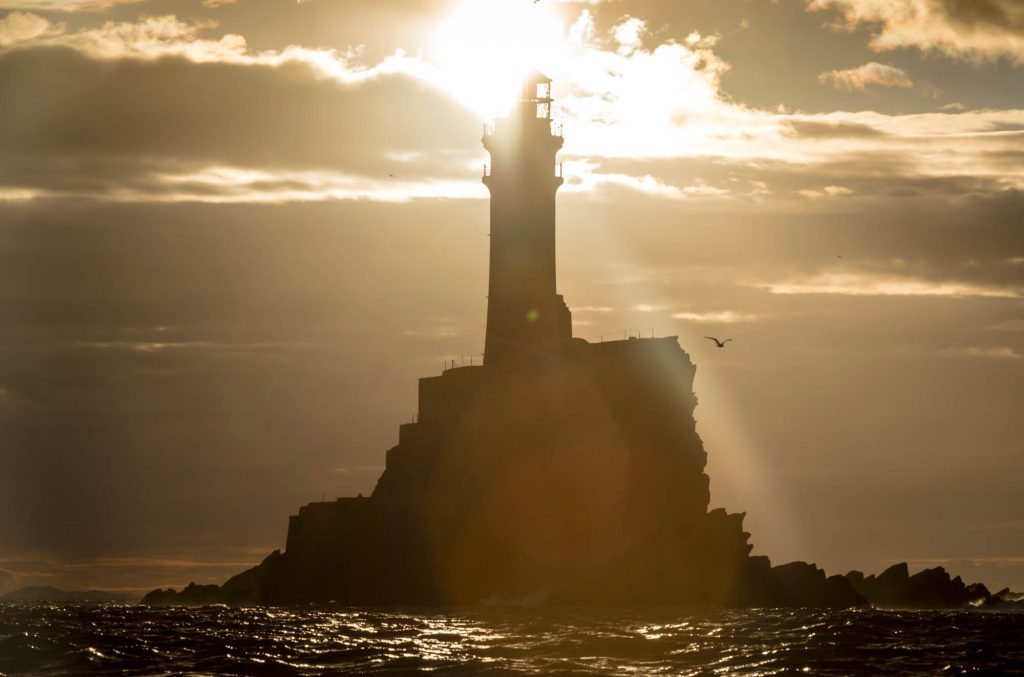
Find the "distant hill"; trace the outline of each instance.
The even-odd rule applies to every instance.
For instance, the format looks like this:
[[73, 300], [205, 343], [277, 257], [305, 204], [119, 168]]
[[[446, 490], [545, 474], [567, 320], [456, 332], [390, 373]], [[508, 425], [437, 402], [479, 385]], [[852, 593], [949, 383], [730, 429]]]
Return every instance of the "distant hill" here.
[[84, 591], [69, 591], [47, 586], [31, 586], [19, 589], [0, 596], [0, 602], [54, 602], [58, 601], [65, 602], [73, 601], [78, 602], [105, 602], [136, 601], [138, 596], [127, 593], [113, 592], [96, 590]]

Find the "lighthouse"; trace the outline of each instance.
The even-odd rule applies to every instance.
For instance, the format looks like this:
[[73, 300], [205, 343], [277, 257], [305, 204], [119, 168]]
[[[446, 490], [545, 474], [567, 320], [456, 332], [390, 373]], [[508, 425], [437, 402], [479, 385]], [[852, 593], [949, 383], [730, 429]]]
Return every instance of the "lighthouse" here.
[[551, 79], [535, 71], [524, 79], [520, 94], [509, 115], [486, 127], [482, 141], [491, 158], [490, 167], [485, 167], [483, 181], [490, 191], [490, 261], [485, 363], [497, 367], [520, 367], [543, 362], [557, 353], [571, 337], [571, 315], [563, 299], [556, 291], [556, 192], [563, 182], [556, 156], [563, 144], [563, 138], [551, 119]]
[[[492, 158], [482, 180], [491, 193], [490, 269], [485, 364], [458, 365], [419, 380], [417, 416], [399, 427], [398, 444], [387, 450], [384, 470], [371, 495], [310, 503], [290, 519], [286, 550], [220, 588], [224, 601], [293, 604], [334, 600], [347, 605], [466, 605], [540, 595], [555, 604], [612, 605], [771, 605], [807, 599], [824, 605], [857, 603], [857, 592], [830, 579], [798, 591], [775, 578], [767, 557], [752, 558], [742, 515], [711, 510], [706, 451], [695, 427], [694, 364], [674, 337], [589, 342], [571, 335], [571, 314], [556, 290], [555, 199], [562, 180], [556, 157], [564, 142], [551, 120], [551, 80], [536, 72], [526, 79], [511, 115], [484, 129], [483, 143]], [[159, 591], [146, 600], [189, 601], [190, 591], [174, 597]]]

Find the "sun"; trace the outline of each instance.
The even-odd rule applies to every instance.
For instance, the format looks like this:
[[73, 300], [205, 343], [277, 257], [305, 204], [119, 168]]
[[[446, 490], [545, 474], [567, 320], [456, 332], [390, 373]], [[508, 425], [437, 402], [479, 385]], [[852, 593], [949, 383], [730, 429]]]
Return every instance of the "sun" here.
[[567, 51], [565, 27], [548, 2], [527, 0], [465, 0], [437, 26], [431, 50], [432, 59], [441, 71], [440, 76], [446, 89], [461, 102], [486, 119], [506, 112], [514, 100], [522, 78], [533, 70], [548, 72], [563, 59]]

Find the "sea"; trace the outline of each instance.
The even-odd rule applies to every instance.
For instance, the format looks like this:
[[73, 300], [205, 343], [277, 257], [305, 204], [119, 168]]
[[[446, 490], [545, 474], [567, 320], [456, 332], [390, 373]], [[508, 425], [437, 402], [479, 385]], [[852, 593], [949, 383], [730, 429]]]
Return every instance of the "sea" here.
[[369, 609], [318, 606], [289, 608], [155, 608], [118, 604], [0, 604], [0, 675], [382, 675], [427, 673], [442, 675], [1024, 675], [1024, 610], [889, 611], [866, 609], [828, 611], [767, 609], [702, 611], [662, 609], [625, 610], [497, 608], [463, 610]]

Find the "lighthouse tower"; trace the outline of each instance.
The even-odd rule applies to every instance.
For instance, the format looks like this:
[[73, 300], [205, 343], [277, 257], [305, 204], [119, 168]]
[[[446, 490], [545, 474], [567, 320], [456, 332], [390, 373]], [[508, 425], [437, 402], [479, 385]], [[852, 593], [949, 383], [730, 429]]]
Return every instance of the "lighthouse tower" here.
[[491, 166], [485, 169], [483, 181], [490, 191], [490, 265], [485, 360], [489, 366], [521, 366], [540, 363], [557, 352], [571, 337], [571, 316], [562, 298], [556, 291], [555, 204], [556, 192], [563, 182], [555, 156], [564, 143], [560, 131], [553, 129], [551, 117], [551, 79], [535, 71], [525, 79], [520, 96], [508, 117], [498, 119], [492, 127], [486, 127], [482, 143], [491, 155]]

